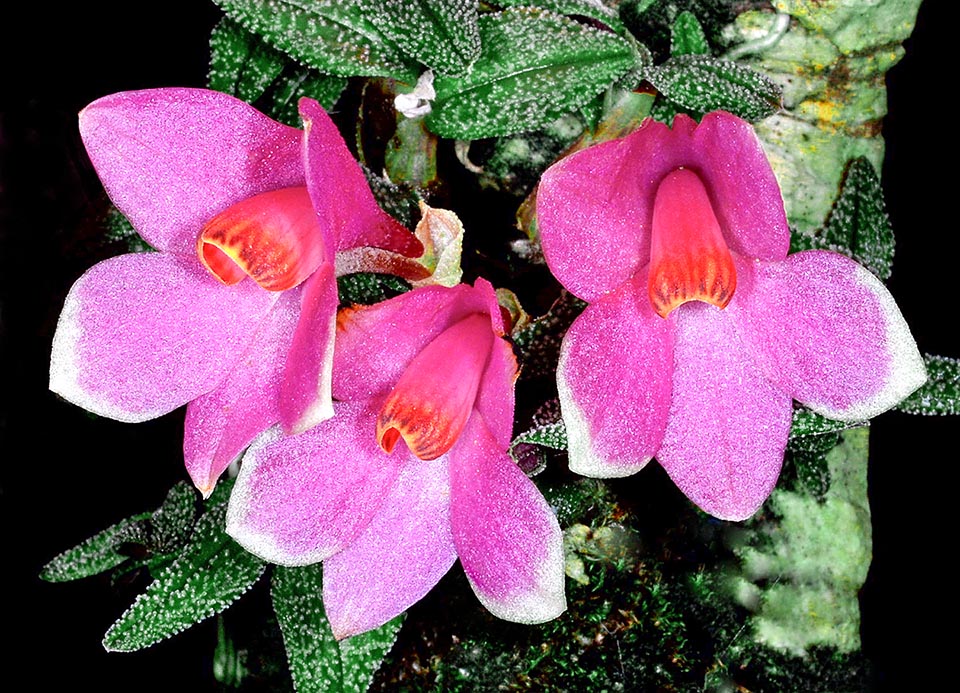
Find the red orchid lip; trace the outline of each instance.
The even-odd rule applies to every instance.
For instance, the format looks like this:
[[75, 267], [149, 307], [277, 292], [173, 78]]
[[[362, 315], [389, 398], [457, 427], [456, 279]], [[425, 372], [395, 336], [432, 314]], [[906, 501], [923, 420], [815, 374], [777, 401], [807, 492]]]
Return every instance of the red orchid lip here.
[[689, 169], [679, 168], [666, 176], [657, 189], [652, 219], [651, 256], [648, 292], [651, 303], [657, 313], [664, 319], [677, 307], [690, 301], [702, 301], [724, 309], [728, 305], [736, 289], [737, 278], [733, 260], [705, 187], [698, 175]]
[[410, 451], [422, 460], [436, 459], [453, 447], [471, 414], [492, 345], [493, 336], [488, 315], [474, 313], [446, 329], [421, 351], [409, 364], [387, 398], [378, 416], [376, 433], [378, 444], [389, 454], [402, 437]]
[[307, 188], [300, 186], [265, 192], [238, 202], [209, 220], [198, 237], [197, 250], [201, 263], [224, 284], [233, 285], [248, 275], [265, 290], [283, 291], [297, 286], [315, 271], [326, 258], [323, 236]]

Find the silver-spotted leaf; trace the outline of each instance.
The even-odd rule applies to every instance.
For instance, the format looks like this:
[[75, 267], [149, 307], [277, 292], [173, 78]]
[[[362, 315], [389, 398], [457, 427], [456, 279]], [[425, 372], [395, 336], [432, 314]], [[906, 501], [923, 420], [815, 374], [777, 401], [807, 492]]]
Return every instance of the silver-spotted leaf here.
[[621, 34], [626, 34], [627, 32], [616, 10], [597, 0], [499, 0], [495, 3], [501, 7], [534, 7], [549, 10], [557, 14], [575, 17], [583, 17], [599, 23]]
[[296, 127], [302, 127], [298, 106], [299, 98], [305, 96], [317, 101], [328, 111], [332, 109], [347, 85], [347, 79], [343, 77], [323, 74], [309, 68], [299, 66], [292, 69], [288, 68], [274, 84], [270, 94], [268, 111], [270, 115], [281, 122]]
[[108, 651], [132, 651], [148, 647], [224, 610], [250, 588], [265, 570], [265, 563], [239, 546], [224, 531], [226, 504], [220, 504], [208, 510], [198, 521], [189, 542], [174, 562], [163, 569], [147, 589], [106, 633], [103, 643]]
[[181, 481], [172, 486], [162, 505], [153, 514], [149, 524], [151, 531], [151, 549], [156, 552], [165, 552], [177, 550], [185, 544], [194, 529], [198, 514], [197, 501], [200, 495], [191, 484]]
[[359, 0], [364, 16], [389, 40], [410, 56], [441, 74], [457, 76], [463, 74], [480, 54], [480, 38], [478, 24], [478, 0]]
[[277, 566], [274, 570], [271, 593], [274, 611], [279, 623], [295, 688], [298, 693], [311, 693], [315, 691], [340, 691], [344, 693], [362, 693], [367, 690], [374, 674], [393, 644], [403, 619], [402, 615], [371, 631], [337, 642], [325, 614], [322, 599], [322, 565], [316, 564], [297, 568]]
[[151, 513], [142, 513], [123, 520], [105, 529], [76, 546], [56, 556], [43, 567], [40, 574], [41, 579], [52, 582], [65, 582], [84, 578], [104, 572], [121, 564], [130, 557], [121, 550], [122, 545], [132, 538], [139, 540], [144, 531], [145, 521], [151, 517]]
[[672, 27], [671, 36], [671, 55], [675, 56], [686, 55], [705, 55], [709, 53], [709, 46], [702, 27], [694, 14], [685, 10], [678, 15]]
[[322, 569], [320, 564], [296, 568], [274, 567], [271, 588], [273, 608], [280, 626], [289, 665], [296, 691], [303, 693], [315, 691], [342, 691], [343, 670], [341, 662], [340, 649], [325, 615], [322, 600]]
[[886, 280], [891, 274], [894, 252], [894, 234], [885, 207], [880, 179], [870, 161], [864, 157], [859, 157], [850, 163], [841, 191], [822, 234], [822, 247], [835, 250], [850, 255], [882, 280]]
[[281, 73], [287, 61], [284, 55], [229, 18], [224, 18], [212, 31], [210, 41], [211, 58], [207, 85], [212, 89], [230, 94], [251, 103], [260, 97]]
[[830, 419], [808, 409], [799, 408], [794, 410], [790, 434], [790, 438], [794, 439], [807, 436], [816, 436], [862, 426], [865, 422], [847, 422]]
[[533, 321], [526, 327], [514, 335], [514, 341], [520, 352], [521, 378], [554, 377], [559, 356], [562, 339], [568, 328], [585, 307], [586, 303], [564, 291], [547, 313]]
[[663, 64], [647, 70], [646, 77], [665, 97], [684, 108], [701, 113], [717, 110], [725, 110], [748, 120], [757, 120], [773, 114], [780, 108], [782, 94], [780, 88], [768, 78], [735, 62], [701, 55], [681, 55], [672, 58]]
[[410, 82], [416, 78], [416, 71], [397, 47], [390, 43], [362, 13], [358, 0], [214, 0], [227, 15], [294, 59], [323, 73], [344, 76], [372, 76], [391, 77]]
[[461, 78], [438, 76], [434, 84], [436, 98], [426, 123], [432, 131], [444, 137], [472, 139], [506, 135], [539, 128], [565, 114], [584, 106], [635, 65], [636, 54], [630, 42], [612, 33], [584, 25], [548, 11], [526, 8], [519, 8], [480, 17], [482, 52], [469, 73]]
[[914, 414], [941, 415], [960, 415], [960, 360], [936, 355], [925, 355], [924, 360], [928, 376], [928, 381], [898, 406], [901, 411]]
[[346, 693], [364, 693], [369, 687], [374, 675], [396, 640], [398, 632], [405, 617], [401, 614], [385, 624], [377, 628], [340, 641], [340, 648], [343, 671], [342, 690]]

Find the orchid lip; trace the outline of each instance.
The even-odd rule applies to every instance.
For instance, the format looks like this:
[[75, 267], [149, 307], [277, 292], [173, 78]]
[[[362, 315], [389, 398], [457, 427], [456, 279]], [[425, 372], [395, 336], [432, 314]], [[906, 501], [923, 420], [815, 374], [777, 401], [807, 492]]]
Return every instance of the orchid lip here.
[[242, 200], [217, 215], [206, 223], [198, 239], [197, 250], [200, 261], [223, 284], [232, 285], [249, 276], [263, 288], [272, 291], [284, 291], [300, 284], [327, 259], [327, 253], [315, 211], [306, 187], [290, 187], [267, 192]]
[[401, 438], [413, 454], [423, 460], [437, 459], [452, 448], [469, 419], [494, 339], [489, 316], [475, 312], [445, 330], [417, 354], [407, 367], [386, 399], [378, 416], [376, 434], [379, 445], [386, 453], [391, 453]]
[[732, 256], [703, 183], [698, 175], [689, 169], [678, 168], [666, 176], [657, 189], [654, 207], [651, 240], [651, 257], [648, 292], [652, 306], [661, 317], [666, 318], [675, 308], [689, 301], [702, 301], [724, 309], [728, 305], [735, 291], [737, 278]]

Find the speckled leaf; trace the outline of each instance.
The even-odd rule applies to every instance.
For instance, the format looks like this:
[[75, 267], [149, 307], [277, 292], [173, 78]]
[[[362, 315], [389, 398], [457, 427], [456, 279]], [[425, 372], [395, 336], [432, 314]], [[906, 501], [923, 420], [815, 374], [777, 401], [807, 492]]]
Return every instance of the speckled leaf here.
[[686, 55], [705, 55], [709, 53], [709, 46], [703, 30], [695, 15], [687, 10], [678, 15], [672, 27], [671, 38], [671, 55], [675, 56]]
[[355, 273], [338, 277], [339, 303], [345, 307], [353, 304], [370, 305], [389, 299], [409, 290], [410, 286], [406, 281], [398, 277], [391, 275], [371, 273]]
[[796, 234], [794, 244], [796, 249], [823, 248], [846, 254], [861, 263], [882, 280], [889, 278], [892, 267], [894, 252], [894, 234], [886, 212], [880, 180], [872, 164], [864, 157], [859, 157], [850, 163], [841, 191], [826, 224], [820, 233], [813, 236]]
[[104, 239], [109, 243], [117, 242], [123, 244], [128, 252], [151, 252], [155, 250], [142, 239], [127, 218], [115, 207], [110, 205], [103, 216], [102, 222]]
[[583, 310], [586, 304], [565, 291], [553, 305], [548, 313], [535, 320], [525, 328], [514, 335], [514, 341], [520, 353], [521, 378], [547, 377], [554, 378], [562, 337], [573, 321]]
[[193, 530], [197, 519], [199, 494], [191, 484], [181, 481], [172, 486], [162, 505], [153, 514], [150, 522], [152, 547], [154, 551], [173, 551], [185, 545]]
[[545, 9], [561, 15], [590, 18], [624, 35], [627, 31], [620, 19], [618, 13], [610, 7], [596, 0], [498, 0], [495, 4], [501, 7], [533, 7]]
[[480, 38], [478, 26], [478, 0], [359, 0], [364, 16], [389, 40], [418, 61], [442, 74], [462, 75], [480, 54]]
[[323, 74], [309, 68], [297, 66], [293, 68], [289, 67], [274, 84], [268, 96], [269, 102], [268, 111], [270, 115], [281, 122], [296, 127], [302, 127], [302, 121], [299, 113], [298, 104], [300, 97], [306, 96], [315, 99], [328, 111], [332, 109], [347, 85], [347, 79], [343, 77]]
[[325, 615], [322, 600], [322, 568], [319, 564], [299, 568], [275, 567], [273, 576], [271, 593], [274, 609], [282, 632], [290, 669], [297, 693], [319, 691], [341, 691], [345, 693], [362, 693], [366, 691], [375, 672], [393, 644], [403, 619], [402, 615], [374, 630], [337, 642]]
[[565, 426], [562, 421], [557, 421], [536, 426], [518, 435], [511, 443], [511, 449], [522, 443], [528, 443], [559, 450], [563, 450], [567, 449], [567, 439]]
[[936, 355], [925, 355], [924, 359], [928, 376], [928, 381], [899, 405], [897, 409], [914, 414], [941, 415], [953, 415], [960, 414], [960, 360]]
[[397, 48], [386, 40], [362, 13], [358, 1], [325, 0], [215, 0], [225, 13], [270, 44], [297, 60], [324, 73], [345, 76], [381, 76], [407, 80], [415, 79], [417, 73]]
[[326, 618], [322, 601], [322, 570], [320, 564], [298, 568], [274, 567], [271, 590], [273, 607], [281, 629], [290, 669], [296, 690], [300, 693], [311, 691], [342, 691], [343, 670], [339, 647]]
[[108, 651], [131, 651], [141, 649], [180, 632], [192, 625], [224, 610], [250, 588], [265, 570], [265, 563], [240, 547], [224, 531], [226, 504], [221, 504], [209, 509], [198, 521], [189, 542], [179, 557], [162, 571], [147, 589], [106, 633], [103, 644]]
[[543, 10], [520, 8], [480, 17], [482, 52], [469, 74], [462, 78], [438, 76], [434, 84], [437, 95], [427, 121], [428, 127], [441, 136], [462, 139], [473, 139], [505, 135], [538, 128], [586, 104], [634, 65], [635, 53], [628, 41], [615, 35]]
[[259, 38], [228, 18], [224, 18], [214, 29], [210, 38], [211, 61], [208, 76], [208, 86], [212, 89], [233, 95], [248, 102], [257, 100], [281, 73], [287, 60], [283, 54], [266, 44]]
[[196, 520], [196, 492], [187, 482], [179, 482], [171, 488], [161, 506], [154, 512], [142, 513], [126, 519], [102, 531], [75, 547], [55, 557], [42, 569], [40, 577], [51, 582], [61, 582], [79, 579], [104, 572], [120, 565], [131, 558], [131, 553], [124, 549], [124, 545], [137, 544], [147, 549], [146, 564], [161, 563], [169, 559], [169, 554], [179, 549], [186, 543]]
[[133, 537], [139, 537], [142, 532], [144, 521], [151, 517], [151, 513], [142, 513], [123, 520], [107, 528], [76, 546], [56, 556], [42, 568], [40, 575], [41, 579], [52, 582], [65, 582], [84, 578], [104, 572], [119, 565], [130, 557], [119, 548]]
[[775, 113], [780, 107], [782, 94], [780, 88], [767, 77], [734, 62], [701, 55], [682, 55], [670, 59], [666, 63], [649, 69], [645, 77], [667, 98], [685, 108], [701, 113], [719, 109], [728, 111], [748, 120], [757, 120]]
[[346, 639], [339, 642], [343, 669], [342, 690], [346, 693], [362, 693], [368, 689], [374, 675], [396, 640], [397, 634], [404, 620], [403, 613], [380, 627]]
[[816, 436], [839, 431], [863, 425], [864, 422], [848, 422], [832, 420], [808, 409], [801, 408], [794, 410], [790, 438], [794, 439], [806, 436]]

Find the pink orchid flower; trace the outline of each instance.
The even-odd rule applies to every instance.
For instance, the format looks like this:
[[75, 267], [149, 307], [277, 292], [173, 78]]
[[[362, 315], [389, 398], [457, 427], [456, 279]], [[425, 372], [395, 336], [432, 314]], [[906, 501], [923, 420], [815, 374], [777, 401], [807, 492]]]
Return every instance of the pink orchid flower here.
[[67, 297], [53, 343], [50, 389], [96, 414], [128, 422], [150, 420], [187, 403], [184, 450], [187, 469], [198, 489], [209, 495], [222, 471], [259, 433], [280, 421], [289, 432], [304, 430], [332, 414], [330, 384], [337, 301], [334, 261], [337, 250], [371, 244], [413, 256], [422, 251], [419, 241], [378, 207], [361, 172], [331, 120], [317, 102], [304, 98], [300, 104], [304, 131], [280, 124], [233, 97], [209, 90], [171, 88], [113, 94], [91, 103], [80, 113], [80, 130], [86, 149], [111, 199], [157, 253], [126, 254], [97, 264], [77, 281]]
[[478, 599], [496, 616], [530, 624], [555, 618], [565, 609], [562, 536], [556, 517], [536, 488], [506, 453], [511, 439], [517, 366], [492, 286], [480, 278], [474, 286], [423, 287], [376, 305], [341, 311], [338, 321], [333, 382], [336, 416], [302, 434], [280, 439], [274, 430], [263, 435], [246, 453], [228, 508], [227, 531], [246, 548], [270, 562], [293, 566], [323, 562], [323, 597], [328, 619], [338, 639], [381, 626], [423, 597], [459, 559]]
[[925, 369], [913, 338], [891, 295], [877, 278], [855, 262], [834, 252], [812, 251], [788, 255], [789, 231], [777, 180], [750, 125], [726, 112], [707, 113], [699, 125], [685, 115], [677, 116], [671, 129], [650, 119], [628, 137], [591, 147], [555, 163], [543, 176], [538, 193], [538, 221], [549, 269], [569, 291], [590, 303], [565, 336], [558, 368], [558, 391], [568, 436], [570, 468], [589, 477], [619, 477], [636, 473], [655, 456], [679, 488], [699, 507], [718, 518], [738, 520], [750, 517], [771, 493], [780, 471], [791, 424], [793, 399], [828, 417], [845, 421], [863, 421], [893, 406], [925, 381]]

